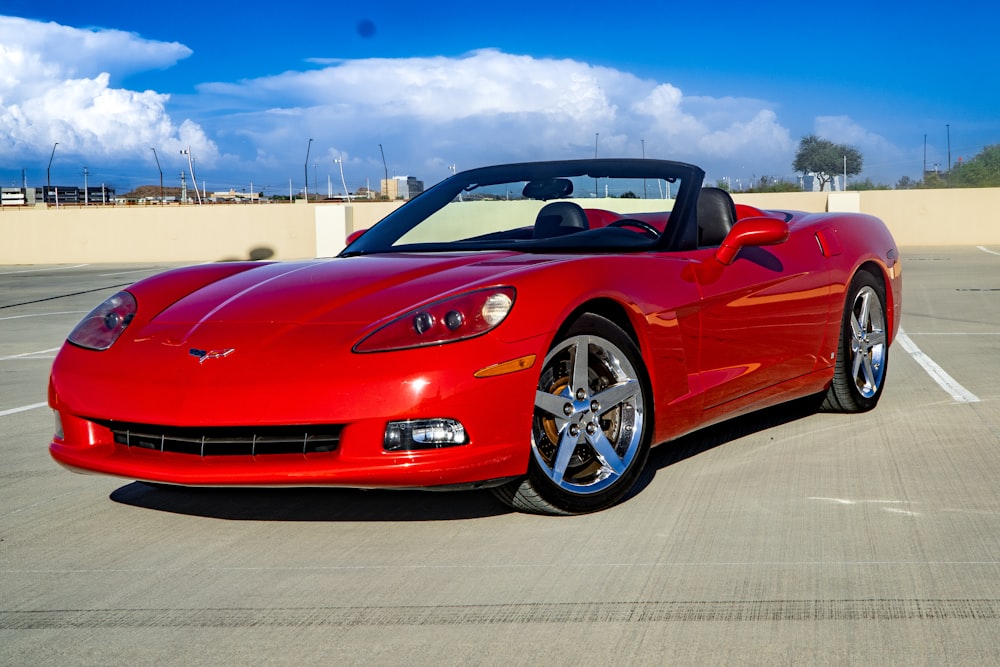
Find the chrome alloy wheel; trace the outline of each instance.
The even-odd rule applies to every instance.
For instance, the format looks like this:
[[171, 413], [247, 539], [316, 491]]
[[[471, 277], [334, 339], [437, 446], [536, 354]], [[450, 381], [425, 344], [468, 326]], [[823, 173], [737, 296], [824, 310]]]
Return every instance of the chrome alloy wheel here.
[[624, 352], [609, 340], [596, 335], [578, 335], [563, 339], [546, 357], [536, 393], [532, 437], [532, 452], [541, 472], [558, 487], [567, 492], [584, 495], [597, 493], [615, 484], [627, 471], [639, 451], [643, 435], [644, 408], [642, 387], [636, 370]]
[[886, 341], [886, 329], [883, 306], [877, 293], [870, 286], [864, 286], [857, 294], [854, 301], [850, 318], [851, 334], [850, 346], [852, 367], [851, 376], [859, 393], [866, 398], [871, 398], [876, 394], [883, 381], [885, 369]]

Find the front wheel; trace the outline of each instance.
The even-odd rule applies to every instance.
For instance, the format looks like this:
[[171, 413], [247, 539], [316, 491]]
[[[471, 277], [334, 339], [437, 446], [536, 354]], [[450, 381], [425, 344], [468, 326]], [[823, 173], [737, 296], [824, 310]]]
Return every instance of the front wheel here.
[[616, 503], [632, 488], [648, 457], [652, 417], [649, 381], [638, 349], [625, 332], [608, 319], [587, 313], [579, 318], [551, 348], [543, 364], [535, 396], [531, 438], [532, 453], [527, 476], [494, 489], [494, 493], [505, 503], [521, 511], [548, 514], [580, 514], [604, 509]]
[[867, 271], [862, 270], [855, 275], [850, 284], [844, 310], [833, 380], [821, 407], [826, 410], [851, 413], [871, 410], [878, 402], [884, 386], [888, 357], [888, 345], [885, 286], [883, 282]]

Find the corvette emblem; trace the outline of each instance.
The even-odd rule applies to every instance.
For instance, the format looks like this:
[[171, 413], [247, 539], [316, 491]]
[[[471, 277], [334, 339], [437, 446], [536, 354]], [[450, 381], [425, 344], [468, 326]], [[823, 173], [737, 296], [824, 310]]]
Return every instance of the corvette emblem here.
[[231, 354], [236, 350], [233, 348], [222, 349], [209, 351], [196, 348], [190, 348], [188, 354], [199, 359], [199, 364], [203, 364], [206, 360], [224, 358]]

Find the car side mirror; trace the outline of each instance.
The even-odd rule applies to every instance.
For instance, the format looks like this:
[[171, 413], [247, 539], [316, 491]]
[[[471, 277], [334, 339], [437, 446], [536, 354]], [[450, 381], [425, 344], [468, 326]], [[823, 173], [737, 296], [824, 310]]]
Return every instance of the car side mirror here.
[[352, 232], [346, 237], [345, 242], [345, 246], [348, 246], [362, 236], [367, 230], [367, 228], [362, 228]]
[[735, 223], [722, 243], [715, 252], [715, 257], [722, 265], [730, 265], [735, 259], [741, 248], [749, 246], [762, 246], [779, 244], [787, 240], [789, 233], [788, 225], [784, 220], [770, 217], [751, 217], [739, 221]]

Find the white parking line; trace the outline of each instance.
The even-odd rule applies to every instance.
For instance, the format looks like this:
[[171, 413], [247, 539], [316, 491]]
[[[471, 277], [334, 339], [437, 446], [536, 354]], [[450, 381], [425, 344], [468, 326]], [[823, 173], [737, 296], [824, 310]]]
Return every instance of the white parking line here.
[[978, 249], [986, 253], [997, 255], [1000, 255], [1000, 252], [994, 251], [987, 248], [983, 246], [977, 246]]
[[33, 317], [52, 316], [70, 314], [82, 314], [90, 311], [86, 311], [79, 310], [77, 311], [57, 311], [42, 313], [29, 314], [12, 316], [0, 317], [0, 321], [28, 318]]
[[936, 381], [938, 385], [952, 396], [955, 401], [964, 403], [979, 402], [979, 398], [967, 390], [953, 378], [928, 356], [920, 350], [901, 328], [896, 339], [906, 352]]
[[39, 408], [47, 406], [47, 402], [43, 402], [4, 410], [0, 410], [0, 417], [3, 417], [14, 414]]
[[[61, 348], [57, 347], [44, 350], [0, 357], [0, 361], [5, 361], [17, 359], [43, 359], [54, 358], [50, 353], [56, 352]], [[38, 355], [50, 355], [48, 356], [36, 356]]]
[[0, 272], [0, 275], [5, 275], [40, 272], [65, 270], [84, 267], [90, 264], [76, 264], [78, 265], [36, 268], [12, 271]]

